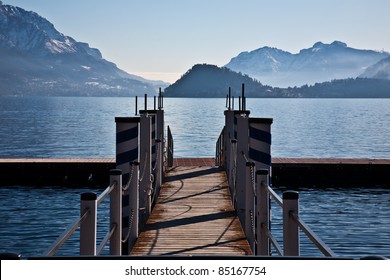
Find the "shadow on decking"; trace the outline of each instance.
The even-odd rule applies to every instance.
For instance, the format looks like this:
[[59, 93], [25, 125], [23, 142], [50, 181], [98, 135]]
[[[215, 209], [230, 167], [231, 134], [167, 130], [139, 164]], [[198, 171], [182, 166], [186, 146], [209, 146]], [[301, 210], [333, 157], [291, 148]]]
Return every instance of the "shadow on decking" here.
[[197, 170], [200, 169], [195, 167], [192, 169], [198, 169], [195, 171], [182, 174], [175, 175], [169, 176], [169, 174], [175, 171], [176, 167], [173, 167], [173, 168], [169, 170], [168, 175], [164, 180], [164, 182], [170, 182], [178, 180], [182, 180], [192, 178], [218, 173], [222, 171], [224, 171], [224, 169], [217, 167], [213, 167], [201, 170]]
[[144, 231], [155, 230], [166, 228], [181, 226], [190, 224], [199, 223], [215, 220], [227, 218], [232, 217], [236, 217], [236, 212], [234, 211], [225, 211], [225, 212], [209, 214], [191, 217], [178, 219], [167, 221], [159, 222], [148, 224], [145, 226]]

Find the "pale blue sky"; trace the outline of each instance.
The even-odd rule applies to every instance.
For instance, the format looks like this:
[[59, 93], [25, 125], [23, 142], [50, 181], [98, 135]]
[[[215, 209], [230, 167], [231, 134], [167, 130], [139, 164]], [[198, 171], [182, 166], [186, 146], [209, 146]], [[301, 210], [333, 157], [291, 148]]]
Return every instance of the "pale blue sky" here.
[[51, 21], [59, 31], [79, 41], [88, 42], [90, 46], [100, 49], [105, 58], [115, 63], [122, 69], [130, 73], [141, 75], [146, 78], [157, 79], [173, 82], [194, 65], [198, 63], [208, 63], [223, 66], [242, 51], [249, 51], [265, 46], [270, 46], [296, 53], [303, 48], [308, 48], [318, 41], [329, 43], [339, 39], [354, 48], [390, 51], [390, 18], [388, 14], [390, 10], [390, 1], [386, 0], [254, 0], [115, 0], [108, 1], [94, 0], [3, 0], [4, 4], [16, 5], [27, 10], [32, 10]]

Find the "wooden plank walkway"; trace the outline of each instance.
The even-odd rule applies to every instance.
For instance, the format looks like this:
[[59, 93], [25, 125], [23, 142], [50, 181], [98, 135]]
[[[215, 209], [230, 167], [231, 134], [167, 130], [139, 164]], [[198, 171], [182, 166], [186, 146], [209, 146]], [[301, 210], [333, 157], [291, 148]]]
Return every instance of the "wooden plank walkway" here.
[[169, 173], [161, 189], [160, 196], [144, 229], [141, 233], [131, 253], [133, 255], [247, 255], [252, 253], [235, 212], [230, 203], [230, 195], [225, 173], [219, 167], [179, 166], [173, 168]]

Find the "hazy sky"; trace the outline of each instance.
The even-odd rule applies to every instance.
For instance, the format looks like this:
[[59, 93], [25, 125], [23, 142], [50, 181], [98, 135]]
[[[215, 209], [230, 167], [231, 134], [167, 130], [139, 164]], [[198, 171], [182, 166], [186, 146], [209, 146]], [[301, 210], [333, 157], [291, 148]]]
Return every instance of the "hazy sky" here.
[[208, 0], [115, 0], [108, 1], [92, 0], [3, 0], [3, 3], [17, 6], [36, 12], [53, 23], [57, 30], [79, 41], [86, 42], [101, 51], [104, 58], [113, 62], [125, 71], [148, 78], [173, 82], [194, 65], [198, 63], [207, 63], [222, 66], [228, 63], [230, 59], [243, 51], [249, 51], [265, 46], [275, 47], [295, 53], [304, 48], [308, 48], [318, 41], [329, 43], [339, 39], [354, 48], [390, 51], [390, 38], [389, 34], [390, 22], [390, 1], [386, 0]]

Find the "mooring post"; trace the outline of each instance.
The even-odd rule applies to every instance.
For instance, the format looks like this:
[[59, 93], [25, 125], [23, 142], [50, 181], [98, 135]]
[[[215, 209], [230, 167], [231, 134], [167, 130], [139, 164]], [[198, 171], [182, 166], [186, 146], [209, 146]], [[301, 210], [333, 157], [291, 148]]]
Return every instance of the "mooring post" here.
[[114, 187], [110, 195], [110, 227], [117, 226], [113, 234], [110, 239], [110, 255], [122, 255], [122, 171], [119, 169], [110, 170], [110, 186], [114, 184]]
[[97, 197], [96, 193], [90, 192], [85, 193], [81, 193], [80, 216], [83, 216], [86, 212], [90, 212], [85, 219], [81, 224], [80, 229], [80, 255], [96, 255], [96, 247], [97, 225]]
[[300, 254], [299, 226], [298, 225], [291, 216], [291, 213], [298, 215], [299, 207], [299, 193], [295, 191], [285, 191], [283, 194], [283, 236], [284, 256], [299, 256]]
[[152, 188], [151, 173], [152, 169], [151, 154], [152, 125], [152, 118], [147, 113], [141, 114], [140, 123], [140, 170], [139, 196], [140, 215], [139, 220], [141, 228], [145, 224], [150, 214], [152, 205], [151, 198], [152, 200]]
[[[122, 181], [123, 185], [127, 185], [130, 179], [130, 163], [134, 161], [139, 161], [139, 137], [140, 117], [126, 118], [128, 117], [115, 117], [116, 127], [116, 168], [122, 170]], [[128, 188], [123, 192], [122, 201], [122, 236], [127, 236], [129, 231], [129, 226], [131, 217], [130, 194], [130, 189]], [[127, 241], [122, 244], [122, 255], [129, 255], [130, 245]]]
[[270, 253], [270, 241], [267, 235], [267, 231], [269, 231], [270, 217], [270, 209], [269, 205], [270, 201], [270, 196], [268, 191], [269, 181], [269, 173], [268, 169], [261, 169], [256, 171], [257, 182], [256, 186], [256, 212], [257, 226], [256, 230], [257, 240], [257, 244], [256, 255], [264, 255], [268, 256]]

